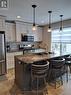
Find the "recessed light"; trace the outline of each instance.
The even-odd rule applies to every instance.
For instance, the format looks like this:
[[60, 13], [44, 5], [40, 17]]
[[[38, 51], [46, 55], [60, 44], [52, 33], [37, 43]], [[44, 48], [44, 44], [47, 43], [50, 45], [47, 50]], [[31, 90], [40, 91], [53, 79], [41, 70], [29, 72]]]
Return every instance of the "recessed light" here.
[[20, 17], [22, 16], [17, 16], [18, 19], [22, 18]]

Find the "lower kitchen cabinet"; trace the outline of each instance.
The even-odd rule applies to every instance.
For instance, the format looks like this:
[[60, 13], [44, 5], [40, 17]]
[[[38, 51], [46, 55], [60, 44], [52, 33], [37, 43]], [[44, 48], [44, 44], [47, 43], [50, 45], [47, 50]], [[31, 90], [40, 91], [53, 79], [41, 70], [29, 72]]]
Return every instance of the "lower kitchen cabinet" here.
[[22, 55], [23, 53], [23, 51], [18, 51], [20, 52], [14, 52], [6, 53], [6, 57], [7, 69], [15, 68], [14, 67], [14, 56], [18, 55]]

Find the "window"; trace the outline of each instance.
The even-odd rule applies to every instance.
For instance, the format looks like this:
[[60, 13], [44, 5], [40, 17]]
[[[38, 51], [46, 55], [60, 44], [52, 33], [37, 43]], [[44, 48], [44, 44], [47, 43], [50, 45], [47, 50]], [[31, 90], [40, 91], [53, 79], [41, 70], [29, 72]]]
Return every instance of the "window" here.
[[64, 28], [63, 31], [59, 31], [57, 28], [57, 30], [53, 30], [51, 34], [51, 39], [52, 37], [51, 42], [52, 40], [52, 44], [51, 47], [52, 45], [51, 50], [57, 54], [63, 54], [70, 53], [71, 51], [71, 28]]

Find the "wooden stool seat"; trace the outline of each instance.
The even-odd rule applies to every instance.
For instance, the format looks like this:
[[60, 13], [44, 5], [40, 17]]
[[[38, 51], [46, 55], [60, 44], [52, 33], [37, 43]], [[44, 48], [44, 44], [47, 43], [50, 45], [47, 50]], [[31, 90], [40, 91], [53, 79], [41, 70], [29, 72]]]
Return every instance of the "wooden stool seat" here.
[[[47, 61], [37, 61], [39, 62], [34, 62], [32, 65], [31, 77], [32, 79], [32, 88], [33, 86], [34, 83], [33, 80], [36, 79], [36, 85], [37, 87], [36, 86], [37, 95], [38, 95], [38, 91], [43, 91], [44, 87], [45, 88], [47, 89], [47, 85], [46, 80], [47, 72], [49, 68], [49, 62]], [[39, 82], [40, 78], [41, 79], [44, 81], [45, 87], [44, 85], [43, 89], [41, 89], [42, 87], [41, 83], [40, 83]], [[39, 88], [39, 84], [41, 85], [40, 86]], [[34, 89], [32, 89], [32, 90], [33, 90]]]

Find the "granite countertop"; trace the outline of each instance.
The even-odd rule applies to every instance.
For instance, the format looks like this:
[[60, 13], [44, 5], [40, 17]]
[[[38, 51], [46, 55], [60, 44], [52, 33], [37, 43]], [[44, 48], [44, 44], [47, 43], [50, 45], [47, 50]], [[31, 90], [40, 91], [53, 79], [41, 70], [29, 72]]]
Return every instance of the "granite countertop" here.
[[27, 54], [25, 55], [20, 55], [16, 56], [17, 59], [25, 63], [31, 63], [42, 60], [47, 60], [48, 58], [46, 54], [41, 54], [43, 55], [37, 54]]
[[[50, 59], [51, 58], [59, 57], [59, 55], [54, 54], [50, 54], [44, 53], [42, 54], [28, 54], [15, 56], [16, 58], [22, 62], [27, 63], [32, 63], [37, 61], [46, 60]], [[62, 54], [62, 56], [63, 56], [63, 55]]]
[[33, 54], [29, 54], [19, 55], [15, 56], [16, 58], [22, 62], [27, 63], [32, 63], [38, 61], [44, 60], [48, 60], [54, 58], [61, 57], [62, 55], [62, 57], [67, 55], [71, 55], [69, 54], [63, 54], [61, 55], [53, 53], [54, 54], [42, 53], [37, 53], [39, 54], [31, 53]]

